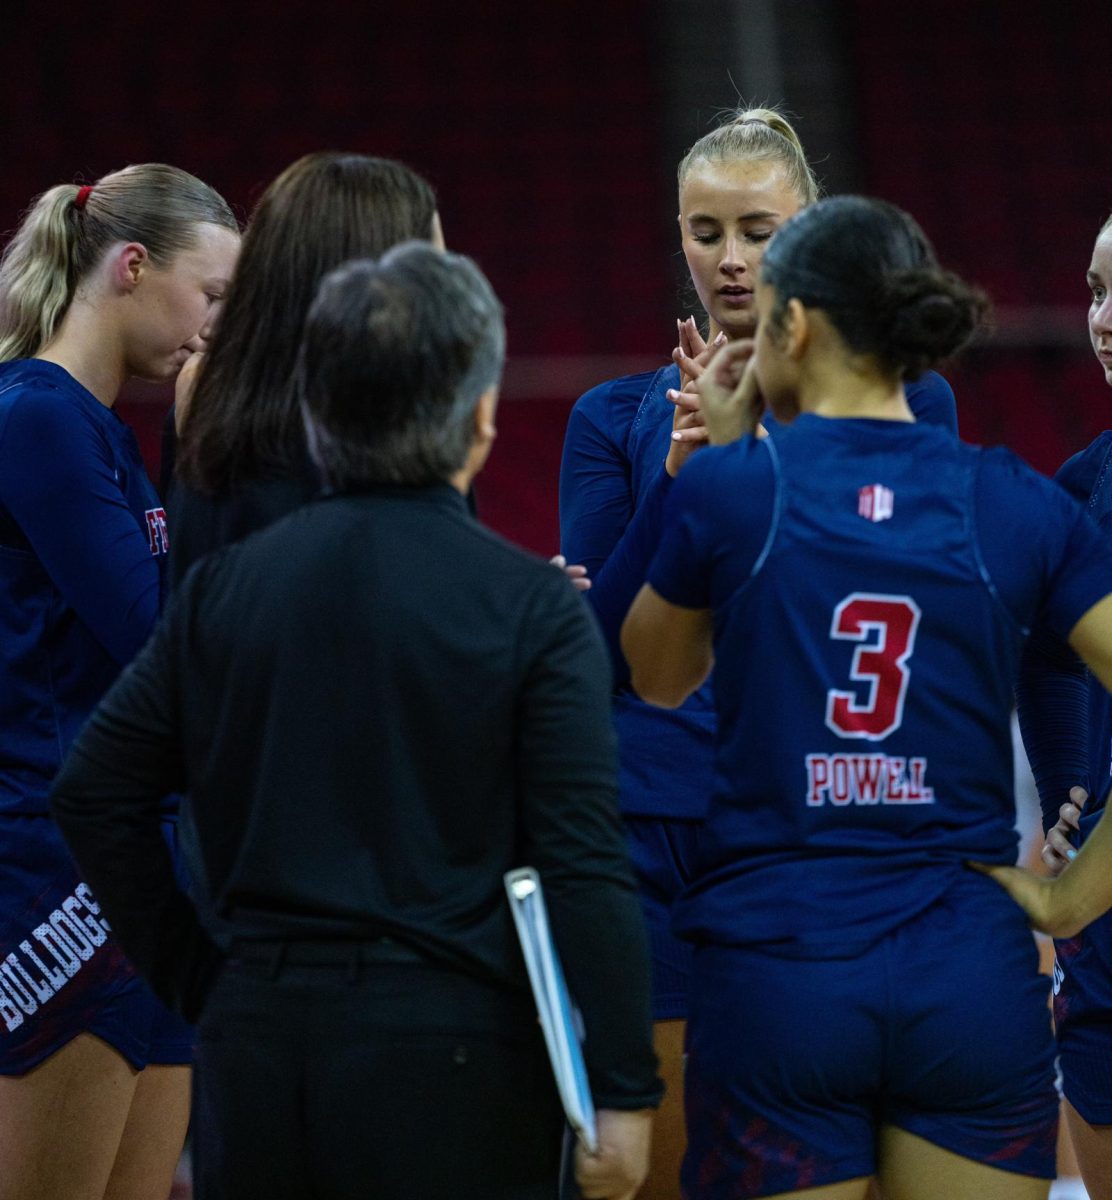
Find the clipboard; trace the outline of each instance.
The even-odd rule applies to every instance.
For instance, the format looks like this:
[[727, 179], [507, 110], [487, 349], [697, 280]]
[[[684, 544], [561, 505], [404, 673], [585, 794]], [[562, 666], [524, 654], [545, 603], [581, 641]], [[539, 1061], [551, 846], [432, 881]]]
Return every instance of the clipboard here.
[[506, 872], [504, 881], [515, 926], [521, 946], [545, 1041], [560, 1097], [568, 1122], [588, 1151], [597, 1152], [597, 1125], [581, 1045], [583, 1030], [581, 1019], [571, 1000], [551, 934], [539, 875], [533, 868], [525, 867]]

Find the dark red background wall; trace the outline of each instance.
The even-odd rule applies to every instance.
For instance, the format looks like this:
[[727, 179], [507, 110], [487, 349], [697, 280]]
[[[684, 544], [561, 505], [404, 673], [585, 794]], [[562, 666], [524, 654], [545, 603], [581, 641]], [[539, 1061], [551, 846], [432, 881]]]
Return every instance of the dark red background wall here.
[[[566, 411], [580, 390], [616, 370], [665, 361], [682, 301], [675, 288], [673, 165], [663, 151], [666, 81], [678, 63], [659, 33], [664, 0], [448, 3], [444, 0], [194, 3], [177, 9], [131, 0], [59, 7], [9, 0], [4, 9], [4, 69], [0, 74], [0, 231], [12, 229], [30, 196], [59, 180], [88, 179], [129, 162], [163, 158], [213, 182], [245, 215], [268, 181], [292, 159], [312, 149], [338, 148], [399, 157], [427, 175], [438, 189], [448, 242], [479, 259], [506, 305], [511, 359], [496, 451], [479, 487], [483, 518], [510, 537], [548, 554], [556, 549], [556, 475]], [[836, 98], [855, 128], [863, 189], [887, 196], [915, 212], [947, 261], [985, 285], [1000, 309], [1001, 340], [974, 351], [952, 374], [966, 437], [1009, 444], [1048, 472], [1107, 423], [1109, 392], [1086, 347], [1084, 270], [1097, 226], [1112, 206], [1112, 118], [1106, 96], [1112, 25], [1096, 21], [1088, 0], [1026, 0], [1022, 5], [942, 0], [914, 7], [881, 0], [839, 1], [840, 25], [850, 94]], [[136, 387], [121, 404], [154, 464], [165, 395]], [[732, 82], [723, 79], [723, 103], [732, 100]], [[734, 36], [710, 26], [697, 36]]]
[[[477, 258], [506, 305], [510, 355], [530, 360], [552, 379], [517, 398], [510, 371], [496, 454], [479, 488], [484, 519], [520, 542], [549, 553], [556, 551], [555, 482], [563, 426], [576, 383], [560, 364], [571, 355], [632, 355], [663, 360], [671, 346], [670, 247], [661, 235], [654, 131], [660, 126], [647, 8], [636, 0], [606, 0], [606, 37], [599, 36], [600, 5], [577, 0], [525, 6], [511, 0], [466, 4], [416, 0], [391, 5], [333, 0], [230, 4], [201, 0], [175, 8], [134, 0], [58, 7], [10, 0], [4, 12], [4, 70], [0, 74], [0, 230], [11, 230], [30, 196], [57, 182], [95, 177], [129, 162], [162, 159], [191, 170], [215, 186], [245, 215], [269, 180], [291, 160], [313, 149], [345, 149], [400, 158], [427, 176], [437, 188], [448, 244]], [[135, 388], [120, 408], [154, 459], [165, 395]]]
[[984, 286], [998, 309], [999, 338], [970, 354], [950, 374], [958, 397], [962, 434], [969, 440], [1010, 445], [1041, 470], [1050, 472], [1112, 421], [1112, 396], [1086, 342], [1086, 315], [1090, 295], [1084, 278], [1097, 230], [1112, 208], [1112, 108], [1107, 99], [1112, 27], [1087, 0], [1023, 0], [1019, 3], [936, 0], [920, 5], [894, 4], [887, 0], [850, 0], [844, 5], [863, 187], [911, 210], [931, 236], [944, 263]]

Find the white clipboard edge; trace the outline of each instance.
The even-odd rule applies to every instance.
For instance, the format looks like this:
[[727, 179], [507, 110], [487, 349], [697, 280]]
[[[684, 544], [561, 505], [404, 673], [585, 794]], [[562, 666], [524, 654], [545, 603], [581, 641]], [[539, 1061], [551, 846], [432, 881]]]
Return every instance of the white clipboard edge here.
[[598, 1147], [596, 1118], [580, 1042], [582, 1035], [581, 1023], [572, 1003], [550, 930], [539, 874], [531, 867], [513, 869], [504, 875], [504, 882], [553, 1072], [567, 1120], [588, 1151], [595, 1154]]

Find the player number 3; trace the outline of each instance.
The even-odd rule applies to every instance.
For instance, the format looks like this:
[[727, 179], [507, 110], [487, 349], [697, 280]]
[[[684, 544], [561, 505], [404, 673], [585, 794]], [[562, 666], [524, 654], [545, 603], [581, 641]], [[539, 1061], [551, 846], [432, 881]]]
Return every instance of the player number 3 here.
[[912, 655], [921, 612], [911, 597], [859, 592], [848, 596], [835, 607], [830, 633], [831, 638], [862, 643], [854, 653], [850, 674], [852, 681], [869, 684], [867, 699], [862, 704], [859, 692], [830, 689], [827, 695], [825, 724], [840, 737], [879, 741], [897, 729], [901, 722], [910, 673], [907, 663]]

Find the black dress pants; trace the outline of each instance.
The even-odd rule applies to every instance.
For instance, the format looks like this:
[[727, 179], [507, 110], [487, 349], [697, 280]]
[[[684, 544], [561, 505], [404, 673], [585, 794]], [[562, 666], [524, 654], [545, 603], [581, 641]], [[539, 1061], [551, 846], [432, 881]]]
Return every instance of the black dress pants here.
[[501, 990], [429, 962], [382, 962], [350, 946], [325, 963], [300, 944], [276, 944], [238, 959], [235, 952], [215, 984], [200, 1022], [194, 1100], [198, 1200], [552, 1200], [556, 1196], [563, 1117], [530, 997]]

